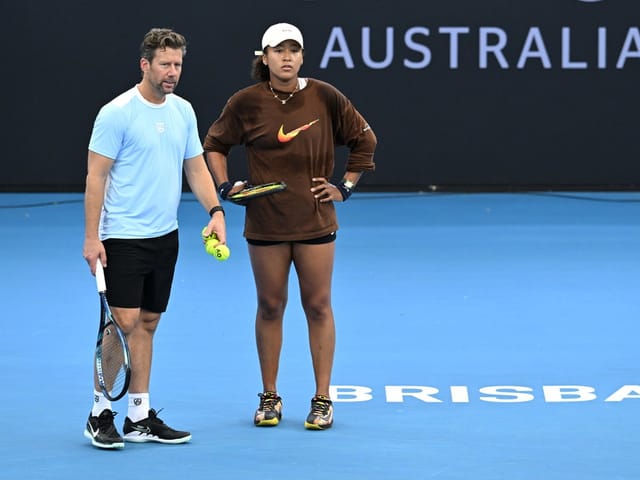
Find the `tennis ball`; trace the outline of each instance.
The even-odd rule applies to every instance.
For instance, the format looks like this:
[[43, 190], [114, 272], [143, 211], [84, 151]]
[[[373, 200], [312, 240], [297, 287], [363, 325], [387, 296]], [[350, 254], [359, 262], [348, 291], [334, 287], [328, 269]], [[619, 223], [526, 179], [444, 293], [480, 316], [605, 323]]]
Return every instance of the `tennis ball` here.
[[223, 244], [219, 244], [214, 247], [214, 253], [211, 254], [219, 261], [224, 261], [228, 259], [230, 255], [230, 251], [228, 247], [227, 246]]
[[202, 238], [205, 243], [211, 241], [215, 241], [216, 245], [218, 242], [219, 244], [217, 235], [213, 232], [208, 236], [205, 236], [205, 233], [204, 233], [207, 227], [204, 227], [201, 233]]
[[205, 245], [205, 249], [208, 254], [214, 256], [216, 256], [216, 249], [219, 243], [220, 242], [216, 239], [210, 239], [206, 241]]

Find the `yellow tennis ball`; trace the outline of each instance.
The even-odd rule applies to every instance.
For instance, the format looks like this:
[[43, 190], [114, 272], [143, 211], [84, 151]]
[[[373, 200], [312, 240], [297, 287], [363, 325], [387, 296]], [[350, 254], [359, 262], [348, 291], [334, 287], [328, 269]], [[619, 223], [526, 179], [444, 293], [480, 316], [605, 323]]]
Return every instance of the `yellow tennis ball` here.
[[205, 245], [205, 249], [208, 254], [214, 256], [216, 256], [216, 249], [219, 243], [220, 242], [216, 239], [210, 239], [206, 241]]
[[230, 250], [227, 246], [223, 244], [219, 244], [214, 247], [214, 253], [212, 254], [216, 259], [220, 261], [224, 261], [228, 259], [230, 255]]
[[215, 240], [217, 245], [218, 242], [219, 244], [217, 235], [213, 232], [208, 236], [205, 236], [205, 232], [207, 227], [204, 227], [201, 233], [202, 238], [204, 242]]

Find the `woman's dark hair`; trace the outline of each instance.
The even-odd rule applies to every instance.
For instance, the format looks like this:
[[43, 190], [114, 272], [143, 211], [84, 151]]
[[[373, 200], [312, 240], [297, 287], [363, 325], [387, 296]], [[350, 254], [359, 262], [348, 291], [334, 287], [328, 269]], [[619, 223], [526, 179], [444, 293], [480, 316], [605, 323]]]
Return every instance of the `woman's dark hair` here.
[[254, 80], [259, 81], [268, 81], [270, 78], [270, 74], [268, 66], [264, 64], [262, 60], [262, 56], [256, 56], [252, 63], [251, 76]]

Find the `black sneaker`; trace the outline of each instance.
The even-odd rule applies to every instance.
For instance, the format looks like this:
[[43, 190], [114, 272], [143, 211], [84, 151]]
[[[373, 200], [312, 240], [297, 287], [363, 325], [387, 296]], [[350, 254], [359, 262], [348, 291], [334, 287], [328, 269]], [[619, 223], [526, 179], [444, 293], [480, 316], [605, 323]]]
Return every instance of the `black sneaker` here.
[[257, 394], [260, 398], [260, 403], [258, 408], [255, 413], [254, 420], [254, 424], [257, 426], [275, 426], [279, 424], [282, 416], [282, 400], [280, 396], [278, 396], [276, 392], [265, 392]]
[[146, 419], [140, 420], [134, 423], [127, 417], [125, 420], [123, 429], [125, 441], [136, 442], [155, 442], [171, 444], [179, 444], [187, 442], [192, 438], [190, 432], [174, 430], [165, 424], [162, 420], [157, 417], [157, 412], [153, 409], [149, 409], [149, 415]]
[[333, 421], [333, 409], [332, 402], [329, 397], [317, 395], [312, 398], [311, 403], [311, 410], [304, 424], [305, 428], [309, 429], [322, 430], [331, 428]]
[[118, 432], [114, 424], [114, 418], [117, 413], [105, 408], [98, 416], [92, 416], [90, 412], [85, 429], [84, 436], [91, 440], [92, 445], [99, 448], [108, 449], [120, 449], [124, 448], [124, 441]]

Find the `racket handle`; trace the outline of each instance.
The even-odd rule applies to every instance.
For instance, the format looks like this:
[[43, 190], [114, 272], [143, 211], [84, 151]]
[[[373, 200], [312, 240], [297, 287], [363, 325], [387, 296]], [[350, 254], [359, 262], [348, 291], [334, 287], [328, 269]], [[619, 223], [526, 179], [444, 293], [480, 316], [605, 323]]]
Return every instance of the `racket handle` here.
[[106, 283], [104, 275], [104, 268], [99, 257], [96, 262], [95, 277], [96, 279], [97, 291], [101, 293], [106, 292]]

